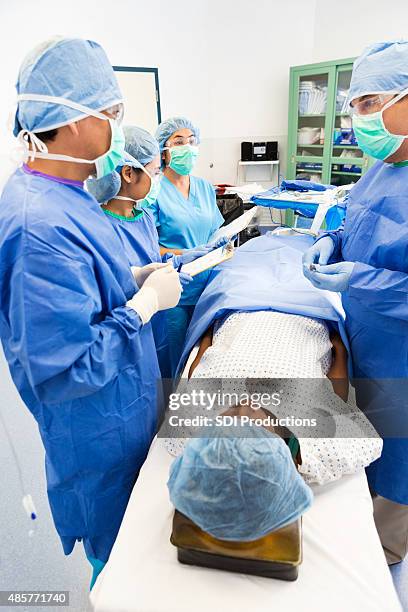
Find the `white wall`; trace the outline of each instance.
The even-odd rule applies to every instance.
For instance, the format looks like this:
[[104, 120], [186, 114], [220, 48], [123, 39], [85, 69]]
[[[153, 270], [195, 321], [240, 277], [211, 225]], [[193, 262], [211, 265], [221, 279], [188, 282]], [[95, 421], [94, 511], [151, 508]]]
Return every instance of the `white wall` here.
[[[209, 42], [211, 53], [210, 130], [213, 148], [212, 155], [207, 156], [214, 161], [213, 182], [225, 181], [235, 182], [235, 163], [240, 157], [240, 141], [245, 140], [279, 140], [281, 159], [284, 165], [286, 153], [287, 114], [289, 65], [311, 61], [312, 39], [304, 35], [304, 27], [313, 34], [314, 2], [310, 2], [303, 22], [298, 19], [299, 12], [304, 12], [304, 2], [293, 1], [284, 3], [267, 0], [245, 1], [223, 0], [217, 3], [212, 15], [213, 29]], [[287, 44], [289, 22], [291, 26], [290, 44]]]
[[176, 114], [184, 114], [192, 118], [201, 127], [203, 140], [201, 158], [197, 171], [215, 182], [222, 181], [234, 182], [241, 140], [276, 139], [280, 140], [282, 161], [286, 156], [285, 143], [287, 128], [288, 74], [290, 65], [311, 61], [313, 48], [314, 0], [309, 1], [306, 12], [303, 0], [292, 0], [282, 3], [270, 0], [155, 0], [151, 3], [139, 0], [122, 0], [116, 3], [105, 0], [74, 0], [62, 11], [61, 4], [52, 0], [19, 0], [0, 7], [0, 57], [5, 58], [0, 75], [0, 151], [7, 152], [10, 140], [6, 135], [5, 123], [14, 95], [14, 85], [19, 65], [26, 52], [42, 40], [56, 34], [87, 37], [102, 43], [114, 65], [158, 66], [160, 80], [162, 111], [164, 117]]
[[358, 55], [366, 44], [381, 39], [407, 36], [408, 1], [396, 0], [388, 4], [380, 0], [345, 0], [340, 4], [334, 0], [288, 0], [284, 2], [272, 0], [156, 0], [151, 3], [139, 0], [122, 0], [115, 4], [107, 0], [74, 0], [62, 14], [60, 3], [49, 0], [18, 0], [0, 5], [0, 53], [3, 60], [0, 75], [0, 177], [8, 165], [8, 151], [12, 143], [6, 123], [14, 97], [14, 84], [20, 63], [26, 52], [41, 40], [56, 34], [88, 37], [96, 40], [104, 46], [113, 64], [145, 66], [157, 66], [159, 71], [163, 117], [180, 113], [189, 116], [201, 127], [203, 140], [197, 172], [215, 182], [236, 182], [236, 163], [240, 156], [241, 140], [276, 139], [280, 142], [282, 170], [285, 170], [287, 124], [288, 78], [291, 65]]
[[338, 59], [358, 56], [366, 46], [375, 42], [403, 38], [408, 39], [408, 0], [392, 0], [388, 2], [381, 0], [344, 0], [340, 3], [333, 0], [317, 0], [313, 61], [324, 61], [330, 59]]

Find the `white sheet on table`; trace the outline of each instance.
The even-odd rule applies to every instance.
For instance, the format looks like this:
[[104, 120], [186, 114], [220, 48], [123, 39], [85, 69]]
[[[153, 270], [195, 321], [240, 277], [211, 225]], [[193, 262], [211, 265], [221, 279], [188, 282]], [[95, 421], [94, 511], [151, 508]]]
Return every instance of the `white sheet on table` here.
[[312, 507], [303, 517], [303, 561], [297, 582], [287, 582], [178, 564], [175, 548], [169, 542], [173, 512], [166, 486], [171, 459], [161, 439], [155, 439], [132, 494], [120, 531], [109, 560], [90, 596], [96, 612], [236, 612], [268, 612], [272, 610], [290, 612], [392, 612], [401, 610], [375, 528], [372, 515], [372, 505], [365, 476], [363, 471], [322, 488], [314, 487], [315, 499]]

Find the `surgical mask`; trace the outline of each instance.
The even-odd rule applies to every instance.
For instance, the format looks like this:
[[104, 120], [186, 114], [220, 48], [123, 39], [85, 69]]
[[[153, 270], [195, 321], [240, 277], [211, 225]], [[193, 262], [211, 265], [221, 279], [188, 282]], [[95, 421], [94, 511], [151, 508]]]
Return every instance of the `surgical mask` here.
[[196, 162], [198, 155], [198, 147], [189, 144], [185, 145], [169, 147], [165, 147], [164, 150], [170, 150], [170, 158], [169, 167], [174, 170], [177, 174], [184, 175], [189, 175], [191, 172]]
[[[94, 110], [65, 98], [36, 94], [22, 94], [17, 97], [18, 101], [26, 101], [51, 102], [57, 104], [64, 105], [79, 111], [80, 115], [73, 121], [83, 119], [83, 115], [92, 116], [109, 122], [111, 130], [111, 143], [107, 152], [92, 160], [77, 158], [63, 154], [49, 153], [46, 144], [42, 142], [38, 134], [27, 130], [21, 130], [18, 136], [18, 140], [23, 147], [24, 153], [24, 161], [32, 160], [38, 158], [89, 164], [94, 164], [96, 169], [96, 179], [101, 178], [113, 172], [120, 163], [123, 157], [125, 149], [125, 137], [119, 119], [113, 119], [100, 112]], [[56, 129], [62, 125], [58, 125], [48, 129]], [[31, 148], [29, 147], [28, 136], [30, 140]]]
[[145, 197], [140, 201], [139, 206], [142, 208], [152, 205], [157, 199], [160, 192], [161, 186], [161, 176], [154, 178], [144, 169], [144, 171], [150, 176], [151, 182], [149, 191]]
[[393, 134], [387, 130], [384, 123], [383, 116], [384, 111], [405, 96], [408, 92], [404, 91], [398, 96], [390, 101], [379, 111], [371, 114], [363, 115], [354, 115], [352, 118], [353, 129], [359, 146], [366, 154], [383, 161], [395, 153], [401, 146], [408, 135], [401, 135]]
[[135, 199], [130, 197], [122, 196], [116, 196], [111, 199], [118, 200], [127, 201], [131, 201], [135, 203], [138, 209], [143, 209], [151, 205], [156, 201], [160, 191], [161, 187], [161, 175], [157, 178], [153, 178], [147, 170], [143, 166], [142, 170], [149, 176], [151, 182], [149, 191], [145, 197], [141, 199]]

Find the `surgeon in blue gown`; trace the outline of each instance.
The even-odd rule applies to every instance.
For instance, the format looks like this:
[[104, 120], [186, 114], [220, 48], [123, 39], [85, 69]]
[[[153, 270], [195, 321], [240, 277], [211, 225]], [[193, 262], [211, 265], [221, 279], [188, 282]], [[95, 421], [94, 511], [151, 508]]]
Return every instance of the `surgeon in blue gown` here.
[[[136, 267], [151, 265], [154, 270], [156, 263], [169, 261], [177, 268], [207, 253], [215, 247], [225, 243], [227, 239], [222, 239], [212, 246], [200, 246], [194, 249], [187, 249], [178, 255], [168, 252], [160, 254], [159, 240], [151, 207], [156, 201], [160, 194], [162, 174], [159, 145], [156, 139], [144, 129], [134, 126], [125, 126], [124, 131], [126, 140], [124, 161], [114, 172], [101, 179], [88, 179], [87, 188], [101, 204], [104, 212], [116, 231], [123, 245], [134, 273], [137, 274]], [[172, 374], [171, 368], [167, 324], [168, 311], [155, 314], [152, 323], [161, 372], [164, 378], [170, 378]], [[188, 292], [188, 285], [194, 280], [181, 270], [180, 277], [184, 290]]]
[[[185, 250], [208, 244], [212, 235], [225, 221], [217, 206], [214, 188], [207, 180], [191, 175], [199, 154], [200, 130], [186, 117], [173, 117], [162, 122], [156, 132], [156, 137], [159, 142], [164, 172], [160, 193], [152, 208], [157, 228], [162, 253], [171, 252], [178, 254]], [[187, 328], [190, 322], [196, 303], [208, 280], [209, 272], [205, 271], [195, 277], [184, 291], [178, 307], [167, 313], [171, 359], [173, 374], [176, 369], [182, 352]]]
[[158, 269], [139, 269], [137, 284], [121, 241], [95, 199], [84, 188], [84, 180], [92, 173], [101, 178], [112, 171], [123, 157], [125, 140], [120, 122], [123, 100], [112, 66], [100, 45], [88, 40], [55, 38], [38, 46], [22, 63], [17, 83], [18, 104], [14, 131], [25, 151], [25, 163], [11, 175], [0, 197], [0, 336], [13, 380], [22, 398], [36, 420], [44, 446], [48, 496], [55, 525], [67, 556], [81, 540], [94, 569], [94, 578], [108, 559], [137, 476], [157, 427], [159, 404], [158, 382], [160, 375], [150, 321], [156, 312], [176, 305], [181, 295], [179, 275], [171, 265], [161, 264]]
[[304, 273], [316, 287], [341, 292], [346, 315], [346, 325], [351, 347], [354, 375], [360, 382], [357, 387], [359, 403], [384, 438], [383, 455], [366, 470], [373, 496], [374, 517], [389, 565], [406, 557], [408, 542], [408, 397], [407, 381], [408, 371], [408, 40], [376, 44], [368, 48], [354, 64], [349, 97], [354, 129], [360, 148], [378, 161], [358, 182], [350, 194], [344, 226], [339, 230], [322, 236], [304, 256]]

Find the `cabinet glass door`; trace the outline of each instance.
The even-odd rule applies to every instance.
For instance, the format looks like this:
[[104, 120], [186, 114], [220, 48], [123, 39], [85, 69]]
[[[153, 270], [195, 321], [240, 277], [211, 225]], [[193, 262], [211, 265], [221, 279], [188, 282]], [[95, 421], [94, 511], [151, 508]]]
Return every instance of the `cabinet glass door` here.
[[324, 164], [325, 159], [329, 162], [330, 150], [330, 142], [326, 138], [330, 123], [328, 109], [332, 107], [335, 75], [334, 66], [322, 69], [307, 69], [297, 72], [293, 81], [293, 98], [297, 103], [292, 106], [292, 115], [291, 119], [296, 127], [292, 132], [292, 143], [289, 144], [290, 150], [294, 152], [289, 161], [289, 171], [292, 178], [302, 178], [311, 180], [315, 182], [326, 182], [328, 177], [328, 163]]
[[332, 148], [330, 164], [331, 169], [330, 178], [331, 185], [344, 185], [356, 182], [361, 177], [363, 170], [368, 166], [368, 160], [359, 148], [353, 131], [351, 118], [348, 112], [348, 95], [352, 71], [352, 64], [348, 65], [337, 67], [336, 86], [335, 109], [332, 139], [333, 144]]

